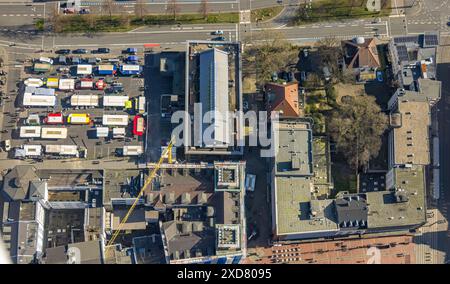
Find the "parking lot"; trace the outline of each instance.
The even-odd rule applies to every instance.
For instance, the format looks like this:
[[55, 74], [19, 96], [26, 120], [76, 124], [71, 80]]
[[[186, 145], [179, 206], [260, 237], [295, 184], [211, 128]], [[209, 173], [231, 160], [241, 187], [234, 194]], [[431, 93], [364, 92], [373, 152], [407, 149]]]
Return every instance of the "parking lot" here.
[[[145, 119], [147, 104], [143, 103], [138, 110], [138, 97], [144, 96], [144, 79], [137, 74], [123, 75], [121, 66], [127, 64], [127, 60], [131, 55], [120, 51], [112, 53], [98, 54], [89, 52], [85, 54], [36, 54], [35, 60], [25, 62], [22, 68], [15, 68], [9, 74], [8, 78], [14, 86], [9, 86], [8, 99], [3, 101], [2, 141], [9, 140], [11, 149], [8, 154], [8, 158], [35, 159], [64, 159], [77, 157], [75, 155], [53, 154], [44, 153], [45, 145], [76, 145], [79, 152], [78, 157], [93, 160], [123, 155], [123, 146], [143, 146], [145, 134], [137, 134], [134, 130], [134, 116], [139, 115]], [[55, 92], [56, 102], [53, 106], [44, 106], [24, 105], [25, 92], [30, 92], [30, 88], [34, 90], [38, 89]], [[67, 128], [67, 135], [53, 139], [43, 138], [43, 134], [39, 137], [25, 137], [20, 131], [22, 126], [42, 128]], [[104, 127], [103, 115], [128, 115], [128, 121], [121, 126], [112, 124], [108, 125], [107, 134], [102, 137], [97, 133], [97, 127]], [[39, 145], [43, 146], [41, 155], [28, 155], [17, 158], [15, 148], [23, 148], [24, 145]], [[49, 113], [61, 115], [65, 119], [58, 125], [47, 125], [46, 121]], [[76, 105], [72, 96], [79, 96], [95, 98], [97, 103]], [[99, 74], [98, 65], [115, 65], [116, 74]], [[40, 64], [46, 58], [53, 60], [49, 70], [36, 72], [36, 63]], [[105, 106], [106, 96], [111, 101], [127, 96], [125, 104], [112, 106]], [[68, 122], [71, 114], [88, 117], [83, 123]], [[43, 81], [43, 87], [27, 85], [23, 82], [30, 78]], [[66, 90], [61, 85], [61, 79], [74, 79], [74, 85]], [[142, 49], [133, 55], [138, 57], [138, 61], [134, 61], [132, 65], [142, 65]], [[92, 65], [92, 72], [81, 73], [79, 65]], [[122, 129], [113, 134], [114, 128], [124, 128], [125, 134]], [[32, 93], [29, 97], [34, 99], [38, 97], [36, 93]], [[55, 84], [54, 88], [49, 86], [51, 81], [59, 82]], [[29, 120], [36, 115], [40, 116], [38, 120]], [[66, 60], [59, 62], [59, 56], [64, 56]], [[88, 87], [82, 86], [81, 81], [85, 82]], [[96, 84], [102, 81], [104, 86]]]

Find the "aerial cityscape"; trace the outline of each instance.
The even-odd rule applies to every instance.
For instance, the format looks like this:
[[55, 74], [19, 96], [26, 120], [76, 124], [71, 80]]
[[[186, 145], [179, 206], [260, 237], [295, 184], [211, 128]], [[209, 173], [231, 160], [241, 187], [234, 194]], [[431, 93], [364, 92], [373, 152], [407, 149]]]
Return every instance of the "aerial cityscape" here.
[[[448, 225], [450, 196], [450, 0], [16, 0], [0, 0], [0, 264], [252, 264], [263, 268], [278, 264], [445, 264], [450, 262], [450, 229]], [[271, 270], [242, 271], [221, 278], [272, 278]], [[212, 272], [182, 270], [177, 278], [214, 278]]]

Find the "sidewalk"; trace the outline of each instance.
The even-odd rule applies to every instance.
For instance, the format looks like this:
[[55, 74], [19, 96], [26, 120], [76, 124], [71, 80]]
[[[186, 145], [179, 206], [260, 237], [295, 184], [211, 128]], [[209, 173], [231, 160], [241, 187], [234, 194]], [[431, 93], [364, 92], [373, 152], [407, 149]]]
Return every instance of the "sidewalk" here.
[[10, 169], [18, 165], [30, 165], [34, 166], [39, 169], [91, 169], [95, 170], [102, 169], [138, 169], [138, 165], [135, 161], [131, 161], [123, 160], [122, 158], [118, 159], [110, 159], [98, 160], [100, 164], [93, 164], [93, 160], [72, 160], [68, 159], [58, 160], [45, 160], [42, 162], [37, 162], [30, 160], [6, 159], [6, 153], [3, 152], [0, 159], [0, 170]]
[[[4, 48], [0, 47], [0, 58], [4, 59], [3, 60], [3, 67], [0, 68], [8, 73], [9, 73], [8, 62], [8, 54], [6, 50]], [[1, 86], [4, 94], [7, 95], [8, 93], [8, 80], [6, 80], [5, 85]], [[2, 106], [2, 110], [0, 114], [0, 128], [2, 127], [4, 118], [3, 111], [4, 108]], [[0, 139], [1, 143], [0, 147], [3, 147], [3, 136], [0, 132]]]

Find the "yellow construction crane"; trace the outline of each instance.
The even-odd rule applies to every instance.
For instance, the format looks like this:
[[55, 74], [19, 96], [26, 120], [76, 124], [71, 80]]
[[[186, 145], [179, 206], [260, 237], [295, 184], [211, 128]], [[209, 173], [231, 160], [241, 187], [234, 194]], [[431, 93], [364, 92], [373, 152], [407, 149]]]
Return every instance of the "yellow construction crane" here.
[[166, 149], [165, 148], [160, 158], [147, 179], [141, 189], [127, 213], [122, 220], [118, 227], [114, 232], [111, 238], [107, 244], [107, 248], [114, 244], [114, 242], [122, 230], [123, 225], [126, 223], [131, 214], [135, 208], [140, 198], [143, 194], [148, 185], [150, 185], [150, 184], [155, 177], [157, 172], [160, 168], [165, 156], [169, 153], [171, 153], [171, 150], [173, 146], [173, 140], [171, 140], [168, 145]]

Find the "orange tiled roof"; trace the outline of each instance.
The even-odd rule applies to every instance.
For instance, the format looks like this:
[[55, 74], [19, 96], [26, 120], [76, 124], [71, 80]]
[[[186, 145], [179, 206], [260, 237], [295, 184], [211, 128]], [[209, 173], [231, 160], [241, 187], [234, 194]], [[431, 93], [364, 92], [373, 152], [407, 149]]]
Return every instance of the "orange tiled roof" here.
[[296, 117], [300, 116], [299, 102], [298, 95], [298, 83], [294, 82], [290, 83], [284, 84], [270, 83], [266, 84], [266, 93], [273, 97], [268, 102], [268, 107], [269, 111], [277, 111], [281, 112], [280, 116], [285, 117]]

